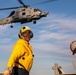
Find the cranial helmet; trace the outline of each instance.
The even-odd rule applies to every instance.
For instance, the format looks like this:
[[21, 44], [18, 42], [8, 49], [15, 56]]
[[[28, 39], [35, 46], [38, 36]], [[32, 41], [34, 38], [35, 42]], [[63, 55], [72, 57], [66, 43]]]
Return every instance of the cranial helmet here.
[[27, 31], [27, 30], [31, 31], [31, 29], [27, 26], [25, 26], [20, 29], [20, 33], [23, 33]]
[[33, 37], [33, 33], [31, 29], [27, 26], [25, 26], [21, 28], [19, 34], [19, 39], [21, 34], [22, 36], [24, 33], [29, 31], [29, 36], [30, 34], [31, 38]]

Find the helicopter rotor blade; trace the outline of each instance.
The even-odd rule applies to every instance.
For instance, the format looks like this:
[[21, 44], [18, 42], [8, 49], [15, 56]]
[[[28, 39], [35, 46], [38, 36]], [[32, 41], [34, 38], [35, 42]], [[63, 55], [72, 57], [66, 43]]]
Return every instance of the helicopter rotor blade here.
[[[25, 5], [22, 1], [23, 0], [17, 0], [21, 3], [20, 4], [24, 5], [22, 6], [13, 7], [7, 8], [0, 8], [0, 10], [5, 10], [16, 9], [23, 7], [27, 7], [26, 8], [30, 5]], [[35, 4], [31, 5], [32, 6], [42, 4], [54, 1], [57, 1], [55, 0], [48, 0]]]
[[0, 10], [6, 10], [15, 9], [23, 7], [21, 6], [17, 6], [19, 7], [15, 7], [5, 8], [0, 8]]
[[35, 4], [33, 4], [33, 6], [36, 5], [38, 5], [50, 2], [54, 1], [58, 1], [56, 0], [48, 0]]
[[23, 0], [18, 0], [20, 4], [21, 4], [25, 7], [27, 8], [29, 5], [25, 5], [22, 1]]
[[22, 4], [24, 6], [26, 5], [20, 0], [18, 0], [20, 4]]

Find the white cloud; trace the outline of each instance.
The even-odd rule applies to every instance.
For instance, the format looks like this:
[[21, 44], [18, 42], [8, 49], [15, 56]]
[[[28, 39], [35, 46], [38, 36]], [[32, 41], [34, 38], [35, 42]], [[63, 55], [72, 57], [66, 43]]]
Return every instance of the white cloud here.
[[[13, 45], [8, 44], [6, 45], [0, 45], [0, 48], [1, 52], [10, 52], [12, 51]], [[7, 53], [7, 54], [8, 54], [9, 53]]]
[[[50, 28], [53, 28], [56, 27], [56, 29], [59, 29], [59, 30], [66, 30], [67, 31], [68, 30], [68, 31], [71, 29], [72, 30], [75, 31], [75, 25], [76, 25], [76, 18], [73, 18], [73, 17], [67, 17], [67, 15], [63, 15], [63, 16], [62, 15], [59, 15], [58, 14], [53, 16], [53, 15], [49, 15], [49, 18], [47, 18], [47, 20], [45, 22], [47, 21], [47, 24], [49, 21], [50, 25], [47, 25], [48, 26], [48, 29], [52, 25], [53, 27]], [[51, 16], [52, 16], [52, 17]]]
[[64, 44], [68, 43], [67, 44], [71, 42], [73, 40], [75, 40], [76, 34], [75, 36], [76, 28], [75, 29], [76, 22], [76, 18], [66, 17], [66, 14], [65, 16], [63, 15], [64, 16], [58, 15], [53, 15], [55, 16], [51, 15], [48, 17], [47, 16], [47, 21], [45, 18], [44, 20], [46, 21], [43, 21], [43, 25], [40, 25], [41, 28], [40, 31], [35, 31], [38, 33], [34, 35], [38, 36], [37, 37], [37, 40], [35, 41], [45, 41], [49, 40], [49, 42], [52, 38], [53, 42], [55, 39], [56, 42], [59, 41], [62, 43], [66, 43]]
[[6, 38], [2, 39], [0, 39], [0, 43], [9, 43], [11, 40], [12, 39]]
[[37, 26], [41, 26], [37, 29], [40, 29], [40, 31], [38, 31], [36, 30], [37, 33], [35, 33], [36, 39], [33, 40], [33, 42], [34, 52], [35, 52], [37, 57], [50, 59], [57, 60], [59, 61], [60, 59], [63, 63], [63, 61], [69, 62], [67, 63], [72, 64], [71, 61], [71, 54], [72, 54], [70, 50], [70, 43], [74, 40], [76, 39], [76, 32], [75, 34], [76, 30], [75, 26], [76, 24], [76, 18], [66, 17], [66, 15], [60, 16], [62, 15], [55, 15], [51, 17], [51, 14], [48, 18], [47, 16], [47, 20], [45, 19], [44, 19], [45, 21], [40, 22], [41, 24]]
[[[72, 64], [68, 61], [71, 61], [71, 52], [69, 48], [69, 46], [72, 40], [75, 40], [76, 36], [76, 32], [75, 34], [76, 30], [75, 26], [76, 24], [76, 18], [66, 17], [66, 15], [59, 15], [55, 14], [57, 15], [51, 14], [53, 15], [49, 15], [46, 19], [45, 18], [43, 22], [42, 20], [40, 21], [39, 21], [38, 25], [34, 28], [30, 27], [33, 29], [34, 33], [34, 37], [31, 41], [32, 47], [33, 45], [34, 53], [35, 54], [37, 61], [39, 57], [41, 59], [43, 60], [44, 58], [48, 60], [52, 60], [53, 62], [50, 61], [50, 63], [54, 63], [56, 59], [56, 62], [60, 62], [61, 63], [65, 61], [66, 61], [70, 64]], [[1, 35], [0, 39], [1, 43], [8, 43], [13, 40], [14, 42], [16, 41], [12, 39], [17, 39], [17, 35], [20, 27], [16, 26], [15, 28], [11, 29], [9, 29], [9, 26], [1, 27], [0, 25], [0, 37]], [[9, 44], [7, 45], [0, 46], [1, 51], [2, 50], [6, 50], [4, 49], [8, 50], [12, 49], [13, 44], [12, 41], [10, 46]], [[2, 33], [4, 32], [7, 34]], [[8, 37], [9, 35], [10, 37], [10, 38]], [[45, 59], [44, 61], [46, 61]], [[40, 62], [42, 62], [41, 60]]]

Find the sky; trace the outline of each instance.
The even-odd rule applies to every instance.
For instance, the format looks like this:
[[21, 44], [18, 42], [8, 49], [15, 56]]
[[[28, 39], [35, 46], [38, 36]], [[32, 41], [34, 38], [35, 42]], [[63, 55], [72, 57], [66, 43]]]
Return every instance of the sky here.
[[[28, 5], [30, 5], [31, 8], [37, 8], [44, 12], [47, 11], [50, 13], [45, 17], [39, 20], [37, 20], [37, 24], [34, 25], [32, 22], [23, 24], [17, 23], [13, 24], [14, 27], [12, 28], [10, 28], [10, 24], [8, 24], [4, 26], [0, 26], [0, 72], [4, 72], [5, 68], [6, 68], [7, 62], [9, 58], [13, 48], [13, 46], [18, 38], [18, 34], [21, 27], [25, 26], [29, 26], [32, 30], [34, 34], [34, 37], [31, 39], [30, 44], [31, 44], [33, 48], [33, 52], [35, 56], [33, 66], [31, 70], [30, 75], [54, 75], [54, 70], [52, 68], [56, 62], [60, 67], [61, 65], [65, 73], [75, 73], [76, 71], [73, 66], [72, 61], [72, 53], [70, 49], [70, 43], [75, 40], [76, 40], [76, 0], [58, 0], [42, 4], [34, 5], [36, 4], [44, 1], [46, 0], [39, 1], [41, 0], [23, 0], [24, 3]], [[0, 0], [0, 8], [16, 6], [21, 6], [19, 2], [16, 0]], [[8, 10], [6, 11], [0, 11], [0, 19], [6, 18], [13, 10]], [[14, 10], [16, 10], [15, 8]]]

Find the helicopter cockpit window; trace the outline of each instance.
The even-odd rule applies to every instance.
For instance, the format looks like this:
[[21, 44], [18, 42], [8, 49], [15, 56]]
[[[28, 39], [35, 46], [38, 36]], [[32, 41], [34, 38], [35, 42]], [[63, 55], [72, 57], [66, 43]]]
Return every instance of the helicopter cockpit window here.
[[34, 9], [34, 12], [38, 11], [36, 10], [38, 9]]
[[12, 16], [15, 12], [16, 11], [12, 11], [8, 17]]
[[34, 9], [34, 12], [40, 11], [40, 12], [42, 11], [38, 9]]
[[37, 9], [37, 10], [41, 12], [41, 10]]

